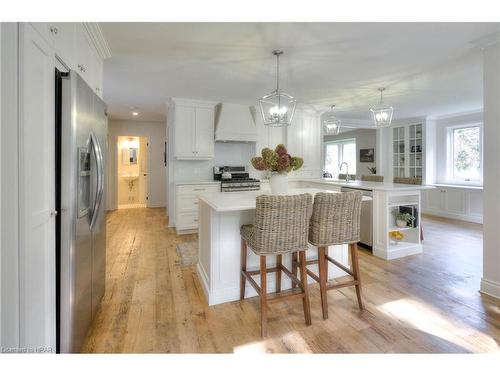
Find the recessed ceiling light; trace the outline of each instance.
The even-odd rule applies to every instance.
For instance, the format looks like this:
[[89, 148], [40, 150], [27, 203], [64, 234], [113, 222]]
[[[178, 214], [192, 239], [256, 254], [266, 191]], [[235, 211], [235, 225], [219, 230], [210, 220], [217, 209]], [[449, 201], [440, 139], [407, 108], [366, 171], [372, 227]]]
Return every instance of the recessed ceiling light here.
[[139, 113], [135, 111], [133, 112], [132, 113], [133, 116], [138, 116], [139, 114]]

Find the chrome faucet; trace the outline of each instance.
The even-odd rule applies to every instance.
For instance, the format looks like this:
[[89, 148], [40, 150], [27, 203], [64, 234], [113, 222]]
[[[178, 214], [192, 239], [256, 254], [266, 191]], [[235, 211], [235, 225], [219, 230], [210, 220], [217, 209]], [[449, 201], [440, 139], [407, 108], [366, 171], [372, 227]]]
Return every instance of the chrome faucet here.
[[346, 176], [345, 180], [347, 184], [349, 181], [349, 180], [348, 163], [346, 162], [342, 162], [339, 167], [339, 172], [341, 171], [343, 166], [345, 165], [346, 167]]

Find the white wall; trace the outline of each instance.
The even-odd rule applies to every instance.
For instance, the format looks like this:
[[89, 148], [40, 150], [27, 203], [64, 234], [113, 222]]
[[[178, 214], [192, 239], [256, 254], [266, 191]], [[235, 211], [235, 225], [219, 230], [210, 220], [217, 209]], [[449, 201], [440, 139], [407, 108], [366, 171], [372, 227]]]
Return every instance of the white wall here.
[[161, 122], [149, 122], [118, 120], [110, 120], [108, 126], [108, 147], [107, 170], [108, 174], [107, 183], [107, 210], [117, 209], [117, 170], [116, 166], [117, 158], [117, 137], [121, 135], [126, 136], [148, 137], [150, 146], [150, 157], [148, 161], [149, 171], [148, 177], [149, 191], [148, 207], [166, 207], [166, 168], [164, 165], [164, 143], [166, 140], [166, 132], [165, 123]]
[[[459, 114], [453, 114], [445, 117], [435, 118], [435, 129], [427, 128], [426, 132], [429, 136], [433, 136], [430, 132], [435, 131], [435, 182], [440, 183], [446, 183], [447, 156], [447, 127], [452, 126], [464, 125], [482, 123], [483, 121], [483, 115], [482, 111], [476, 111], [478, 112]], [[427, 141], [426, 148], [426, 152], [428, 152], [431, 145]]]
[[[324, 136], [324, 142], [348, 139], [355, 139], [356, 143], [356, 171], [357, 178], [361, 178], [362, 175], [370, 175], [371, 173], [367, 168], [375, 167], [378, 159], [377, 136], [377, 131], [374, 129], [359, 129], [355, 130], [346, 132], [336, 135], [330, 135]], [[371, 148], [375, 149], [375, 162], [371, 163], [361, 163], [359, 157], [360, 149], [367, 149]], [[378, 167], [376, 172], [379, 172]]]

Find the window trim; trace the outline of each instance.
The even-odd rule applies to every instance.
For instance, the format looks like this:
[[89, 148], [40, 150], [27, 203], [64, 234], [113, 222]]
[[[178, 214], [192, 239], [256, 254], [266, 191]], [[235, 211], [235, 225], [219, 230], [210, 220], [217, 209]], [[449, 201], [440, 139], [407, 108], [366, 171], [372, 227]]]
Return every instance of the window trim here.
[[[446, 167], [445, 182], [453, 185], [476, 186], [483, 186], [483, 181], [484, 177], [483, 174], [484, 166], [483, 137], [483, 123], [470, 123], [466, 124], [446, 126]], [[477, 126], [479, 129], [479, 134], [480, 142], [479, 140], [480, 158], [480, 180], [468, 180], [454, 178], [454, 164], [453, 166], [454, 151], [453, 132], [458, 129], [472, 128]]]
[[358, 160], [357, 149], [356, 138], [344, 138], [346, 139], [333, 140], [329, 140], [325, 142], [322, 143], [324, 143], [323, 148], [323, 170], [326, 171], [326, 154], [327, 146], [332, 144], [336, 144], [340, 146], [339, 151], [338, 160], [343, 160], [343, 148], [344, 144], [349, 144], [353, 143], [356, 149], [355, 153], [356, 165], [355, 163], [356, 172], [354, 173], [350, 170], [349, 169], [349, 174], [353, 174], [357, 173], [357, 166]]

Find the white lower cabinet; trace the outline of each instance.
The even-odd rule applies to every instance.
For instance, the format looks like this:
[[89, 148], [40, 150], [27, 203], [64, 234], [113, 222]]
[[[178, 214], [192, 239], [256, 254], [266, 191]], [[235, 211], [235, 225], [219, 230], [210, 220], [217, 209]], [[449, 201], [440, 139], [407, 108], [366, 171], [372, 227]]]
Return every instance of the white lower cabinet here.
[[464, 187], [446, 187], [438, 186], [434, 189], [428, 190], [424, 190], [422, 194], [422, 209], [424, 213], [428, 213], [434, 215], [478, 223], [482, 223], [483, 217], [483, 193], [481, 189], [477, 189]]
[[220, 191], [220, 184], [202, 184], [200, 185], [176, 185], [175, 206], [175, 212], [176, 210], [175, 218], [176, 230], [178, 233], [194, 231], [198, 229], [198, 195], [203, 193], [216, 192]]

